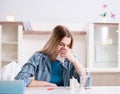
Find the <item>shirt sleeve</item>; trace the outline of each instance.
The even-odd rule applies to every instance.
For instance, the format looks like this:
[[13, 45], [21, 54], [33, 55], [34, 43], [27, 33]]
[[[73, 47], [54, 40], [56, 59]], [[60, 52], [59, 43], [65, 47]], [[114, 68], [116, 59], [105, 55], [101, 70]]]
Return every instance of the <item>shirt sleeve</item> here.
[[31, 78], [34, 76], [36, 69], [38, 61], [38, 55], [34, 54], [22, 68], [20, 72], [19, 72], [15, 78], [15, 80], [24, 80], [26, 86], [28, 87], [32, 80]]

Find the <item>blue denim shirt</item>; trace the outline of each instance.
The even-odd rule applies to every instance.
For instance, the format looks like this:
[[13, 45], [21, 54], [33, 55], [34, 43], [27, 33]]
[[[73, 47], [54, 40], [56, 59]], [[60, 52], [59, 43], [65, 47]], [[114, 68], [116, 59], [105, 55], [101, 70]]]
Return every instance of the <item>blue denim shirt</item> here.
[[[37, 52], [28, 60], [28, 61], [22, 68], [22, 69], [15, 78], [17, 80], [24, 80], [26, 82], [26, 86], [29, 86], [30, 82], [31, 84], [32, 79], [30, 79], [30, 77], [34, 77], [35, 80], [39, 80], [46, 81], [50, 82], [51, 80], [51, 65], [49, 55], [43, 54], [45, 53]], [[77, 79], [79, 83], [80, 81], [80, 77], [76, 71], [75, 68], [71, 62], [66, 59], [65, 59], [64, 63], [65, 64], [61, 63], [62, 64], [63, 72], [63, 82], [64, 86], [69, 86], [70, 84], [70, 79], [73, 77]]]

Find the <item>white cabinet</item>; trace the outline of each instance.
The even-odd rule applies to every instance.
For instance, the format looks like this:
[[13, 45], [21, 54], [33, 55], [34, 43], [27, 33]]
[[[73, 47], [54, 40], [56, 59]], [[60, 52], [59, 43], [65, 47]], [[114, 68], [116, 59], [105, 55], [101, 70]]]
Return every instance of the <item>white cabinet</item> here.
[[11, 62], [12, 61], [16, 61], [14, 62], [20, 63], [21, 59], [21, 47], [22, 39], [23, 27], [22, 22], [0, 22], [0, 70], [1, 70], [3, 66]]
[[92, 23], [91, 25], [90, 23], [89, 29], [87, 33], [88, 38], [87, 53], [87, 66], [89, 69], [93, 78], [93, 85], [97, 86], [114, 85], [119, 86], [120, 84], [119, 73], [120, 75], [120, 31], [120, 27], [119, 23]]
[[94, 24], [90, 24], [88, 34], [88, 47], [87, 45], [88, 51], [87, 49], [88, 53], [88, 57], [87, 55], [88, 58], [87, 61], [88, 67], [94, 69], [94, 68], [101, 69], [118, 68], [120, 67], [120, 33], [119, 31], [120, 27], [118, 23], [92, 23]]

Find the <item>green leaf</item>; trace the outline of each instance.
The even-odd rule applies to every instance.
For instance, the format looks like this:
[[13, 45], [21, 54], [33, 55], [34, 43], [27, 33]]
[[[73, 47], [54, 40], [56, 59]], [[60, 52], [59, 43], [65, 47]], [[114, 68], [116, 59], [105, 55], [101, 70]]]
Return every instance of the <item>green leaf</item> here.
[[107, 16], [107, 12], [106, 11], [103, 15], [103, 17], [106, 17]]

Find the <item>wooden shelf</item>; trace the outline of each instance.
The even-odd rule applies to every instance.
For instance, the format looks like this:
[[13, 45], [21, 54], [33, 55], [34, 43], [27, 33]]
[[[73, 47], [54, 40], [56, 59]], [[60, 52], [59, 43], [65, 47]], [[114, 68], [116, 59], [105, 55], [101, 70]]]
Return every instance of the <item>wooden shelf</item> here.
[[118, 25], [120, 23], [95, 23], [93, 24], [100, 25]]
[[7, 25], [5, 24], [16, 25], [14, 24], [19, 25], [23, 25], [23, 22], [18, 22], [14, 21], [16, 22], [8, 21], [0, 21], [0, 25], [5, 25], [3, 24]]
[[23, 31], [24, 34], [50, 34], [50, 31]]
[[[24, 34], [39, 34], [37, 35], [42, 34], [50, 34], [52, 32], [48, 31], [23, 31]], [[72, 31], [72, 34], [75, 35], [86, 35], [86, 31]]]
[[[42, 30], [38, 31], [33, 31], [35, 30], [29, 31], [25, 31], [24, 29], [23, 34], [33, 34], [37, 35], [42, 34], [50, 34], [52, 32], [45, 30], [47, 31], [40, 31]], [[14, 24], [18, 25], [22, 25], [23, 26], [23, 30], [24, 28], [23, 22], [13, 22], [5, 21], [1, 21], [0, 24], [2, 25], [6, 24], [4, 25], [9, 24], [13, 25], [11, 24], [16, 25]], [[86, 35], [86, 31], [72, 31], [72, 34], [75, 35]]]

